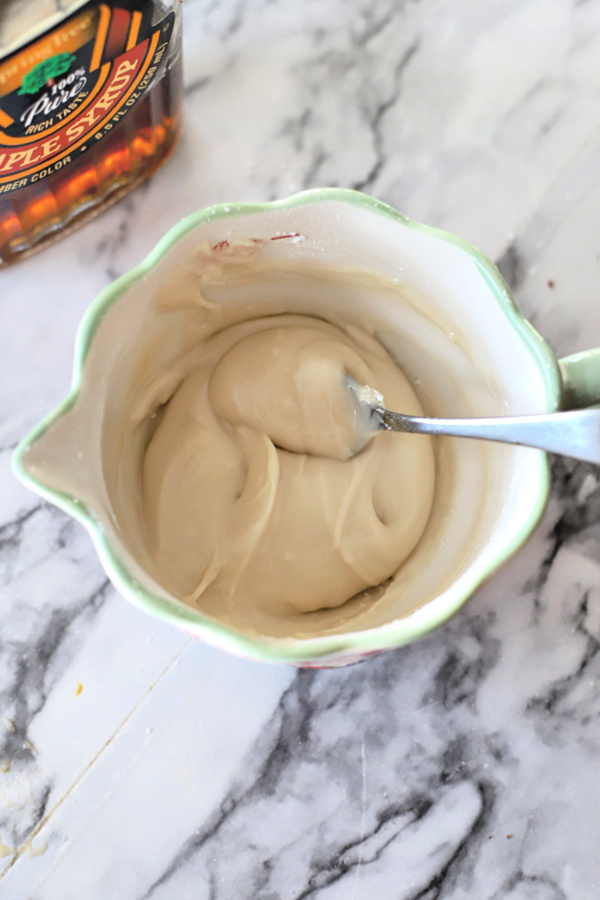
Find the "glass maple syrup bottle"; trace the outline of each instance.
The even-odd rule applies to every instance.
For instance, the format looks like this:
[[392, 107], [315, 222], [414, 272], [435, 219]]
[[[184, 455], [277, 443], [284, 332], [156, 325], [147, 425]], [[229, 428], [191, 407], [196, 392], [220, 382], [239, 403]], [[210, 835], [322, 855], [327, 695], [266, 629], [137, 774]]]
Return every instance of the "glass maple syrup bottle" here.
[[173, 150], [181, 131], [182, 82], [181, 61], [181, 0], [25, 0], [0, 1], [0, 268], [38, 250], [90, 219], [154, 172]]

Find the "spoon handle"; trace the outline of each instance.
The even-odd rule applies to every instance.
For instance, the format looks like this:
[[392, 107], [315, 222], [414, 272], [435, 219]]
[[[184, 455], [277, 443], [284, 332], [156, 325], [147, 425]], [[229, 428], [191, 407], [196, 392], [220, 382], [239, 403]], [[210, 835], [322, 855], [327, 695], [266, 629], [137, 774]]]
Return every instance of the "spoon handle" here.
[[600, 408], [596, 407], [572, 411], [527, 416], [463, 419], [448, 419], [405, 416], [379, 406], [374, 408], [381, 419], [385, 430], [422, 434], [443, 435], [481, 439], [532, 447], [600, 465]]

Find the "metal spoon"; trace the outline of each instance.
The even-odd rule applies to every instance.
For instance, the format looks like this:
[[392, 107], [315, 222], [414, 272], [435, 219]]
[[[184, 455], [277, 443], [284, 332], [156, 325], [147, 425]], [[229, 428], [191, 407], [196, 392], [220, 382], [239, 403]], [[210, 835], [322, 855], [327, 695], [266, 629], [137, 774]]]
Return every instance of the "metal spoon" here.
[[367, 427], [371, 432], [381, 430], [419, 434], [442, 435], [473, 438], [531, 447], [600, 465], [600, 407], [591, 407], [579, 410], [524, 416], [485, 418], [446, 418], [412, 417], [388, 410], [381, 403], [383, 397], [370, 389], [349, 381], [349, 387], [356, 396], [361, 408], [362, 432]]
[[469, 419], [465, 418], [449, 419], [417, 417], [406, 416], [389, 410], [381, 406], [372, 407], [372, 425], [373, 429], [422, 434], [433, 434], [473, 438], [532, 447], [600, 465], [600, 408], [595, 407], [572, 411], [526, 416]]

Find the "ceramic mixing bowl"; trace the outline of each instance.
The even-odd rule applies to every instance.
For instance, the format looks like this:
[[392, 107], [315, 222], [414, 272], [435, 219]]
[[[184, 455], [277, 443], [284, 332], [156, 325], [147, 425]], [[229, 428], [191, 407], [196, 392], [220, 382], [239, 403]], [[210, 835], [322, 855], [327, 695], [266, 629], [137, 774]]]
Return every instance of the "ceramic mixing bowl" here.
[[[285, 278], [261, 282], [260, 272], [215, 302], [244, 303], [272, 294], [284, 309], [329, 318], [343, 315], [366, 326], [398, 361], [429, 414], [449, 416], [532, 414], [600, 401], [600, 354], [594, 350], [557, 362], [550, 349], [518, 311], [496, 267], [473, 247], [456, 237], [413, 222], [377, 200], [356, 192], [335, 189], [310, 191], [276, 203], [221, 205], [194, 213], [172, 229], [143, 262], [102, 292], [85, 315], [77, 340], [73, 386], [65, 401], [45, 418], [19, 446], [14, 457], [15, 473], [26, 485], [82, 523], [90, 533], [107, 574], [120, 593], [137, 607], [222, 649], [261, 660], [307, 666], [342, 665], [415, 640], [445, 622], [530, 535], [546, 503], [549, 486], [548, 460], [542, 451], [446, 438], [436, 441], [437, 496], [422, 540], [395, 576], [359, 605], [307, 617], [305, 626], [293, 632], [243, 629], [222, 624], [168, 592], [146, 563], [142, 536], [136, 531], [135, 516], [140, 497], [122, 489], [121, 468], [135, 467], [135, 452], [124, 448], [120, 423], [130, 412], [137, 371], [175, 359], [190, 348], [199, 315], [197, 253], [209, 260], [213, 287], [236, 261], [232, 248], [253, 246]], [[326, 273], [306, 290], [306, 264]], [[339, 271], [358, 273], [356, 279], [335, 280]]]

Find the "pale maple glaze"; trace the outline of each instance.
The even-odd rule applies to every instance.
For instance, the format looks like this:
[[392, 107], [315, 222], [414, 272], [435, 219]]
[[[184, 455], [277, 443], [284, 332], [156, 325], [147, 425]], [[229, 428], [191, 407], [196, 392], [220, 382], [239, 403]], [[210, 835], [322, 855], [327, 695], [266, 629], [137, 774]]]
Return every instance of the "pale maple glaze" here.
[[[239, 322], [200, 342], [161, 413], [143, 458], [143, 503], [152, 557], [163, 584], [178, 597], [218, 618], [260, 612], [279, 617], [339, 606], [363, 590], [381, 583], [397, 571], [422, 536], [431, 508], [435, 483], [433, 450], [429, 438], [379, 433], [357, 454], [356, 412], [344, 379], [346, 374], [382, 393], [389, 406], [417, 416], [423, 411], [407, 379], [379, 342], [355, 326], [327, 322], [310, 316], [280, 315]], [[163, 385], [155, 381], [153, 390], [164, 399], [168, 396], [170, 373], [165, 371]]]

